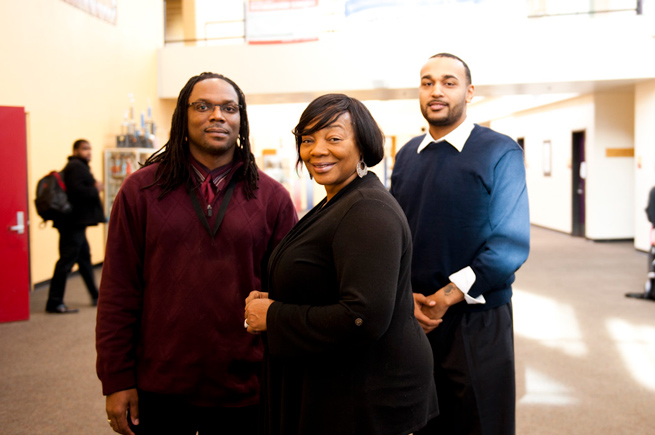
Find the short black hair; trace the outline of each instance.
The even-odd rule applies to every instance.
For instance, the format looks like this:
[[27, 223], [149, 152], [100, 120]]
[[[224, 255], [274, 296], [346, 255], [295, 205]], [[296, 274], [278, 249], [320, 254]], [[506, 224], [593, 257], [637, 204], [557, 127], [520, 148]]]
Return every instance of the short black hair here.
[[298, 124], [292, 131], [295, 137], [298, 156], [297, 165], [301, 165], [300, 149], [303, 135], [309, 135], [329, 126], [336, 121], [339, 116], [346, 112], [350, 114], [352, 126], [354, 131], [356, 144], [367, 166], [374, 166], [380, 162], [384, 156], [384, 135], [372, 115], [363, 103], [344, 94], [326, 94], [315, 99], [309, 104], [302, 114]]
[[466, 76], [468, 81], [468, 85], [471, 85], [472, 83], [471, 73], [469, 68], [467, 64], [460, 58], [459, 57], [449, 53], [439, 53], [430, 57], [430, 59], [440, 57], [442, 57], [454, 59], [460, 62], [461, 62], [465, 69]]
[[79, 149], [82, 145], [86, 143], [87, 143], [88, 145], [89, 141], [85, 139], [77, 139], [73, 144], [73, 151], [75, 151]]

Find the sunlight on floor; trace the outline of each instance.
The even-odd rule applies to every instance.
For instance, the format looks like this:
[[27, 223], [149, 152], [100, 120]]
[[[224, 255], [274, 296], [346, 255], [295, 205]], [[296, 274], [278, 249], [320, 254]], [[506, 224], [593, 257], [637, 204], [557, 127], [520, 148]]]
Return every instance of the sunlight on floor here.
[[569, 356], [580, 357], [585, 356], [588, 351], [583, 339], [574, 310], [570, 305], [556, 301], [552, 299], [532, 294], [515, 288], [513, 297], [514, 331], [516, 335], [535, 340], [548, 347], [560, 350]]
[[626, 366], [634, 379], [643, 386], [651, 390], [655, 390], [655, 371], [652, 370], [655, 366], [655, 327], [634, 325], [624, 320], [615, 318], [611, 318], [606, 321], [607, 328], [611, 336], [614, 340]]
[[526, 367], [525, 374], [525, 383], [526, 394], [518, 400], [520, 404], [530, 404], [551, 405], [560, 406], [576, 404], [580, 401], [572, 395], [572, 390], [564, 384], [560, 383], [540, 372], [529, 367]]

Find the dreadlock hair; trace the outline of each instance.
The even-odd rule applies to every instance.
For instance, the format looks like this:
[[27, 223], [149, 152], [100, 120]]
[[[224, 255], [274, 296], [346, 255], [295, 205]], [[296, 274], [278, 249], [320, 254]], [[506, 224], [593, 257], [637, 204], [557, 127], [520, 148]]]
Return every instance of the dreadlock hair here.
[[209, 79], [220, 79], [225, 81], [233, 87], [238, 96], [238, 102], [240, 109], [240, 125], [238, 141], [235, 150], [235, 160], [243, 161], [243, 171], [240, 177], [246, 181], [242, 187], [247, 200], [257, 197], [254, 192], [258, 189], [259, 172], [251, 148], [249, 137], [249, 125], [247, 116], [245, 95], [235, 82], [219, 73], [204, 72], [199, 75], [192, 77], [180, 91], [172, 120], [169, 140], [163, 147], [147, 159], [143, 166], [159, 163], [156, 173], [154, 182], [144, 188], [156, 185], [161, 187], [160, 199], [183, 184], [189, 186], [194, 182], [189, 166], [189, 146], [187, 138], [188, 122], [188, 101], [194, 87], [199, 82]]

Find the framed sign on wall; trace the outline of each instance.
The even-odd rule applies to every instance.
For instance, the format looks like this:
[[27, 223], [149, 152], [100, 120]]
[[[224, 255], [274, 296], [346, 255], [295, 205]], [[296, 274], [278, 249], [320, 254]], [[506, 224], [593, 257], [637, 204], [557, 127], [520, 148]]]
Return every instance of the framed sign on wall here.
[[543, 175], [547, 177], [551, 177], [552, 167], [552, 156], [551, 141], [547, 140], [543, 142], [542, 151], [542, 155]]

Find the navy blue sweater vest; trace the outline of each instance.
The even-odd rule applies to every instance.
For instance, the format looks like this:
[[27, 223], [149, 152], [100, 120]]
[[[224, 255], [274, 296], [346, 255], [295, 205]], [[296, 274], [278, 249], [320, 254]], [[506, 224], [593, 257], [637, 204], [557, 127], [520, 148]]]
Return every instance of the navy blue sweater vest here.
[[528, 257], [530, 227], [523, 152], [513, 139], [476, 124], [461, 153], [447, 142], [432, 143], [419, 154], [417, 148], [424, 136], [413, 138], [398, 152], [392, 176], [391, 192], [398, 201], [406, 214], [412, 233], [413, 243], [412, 283], [414, 292], [431, 295], [450, 282], [448, 276], [470, 265], [477, 279], [468, 294], [473, 297], [484, 295], [486, 305], [470, 305], [463, 301], [448, 311], [481, 311], [509, 303], [514, 274]]

